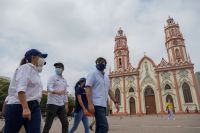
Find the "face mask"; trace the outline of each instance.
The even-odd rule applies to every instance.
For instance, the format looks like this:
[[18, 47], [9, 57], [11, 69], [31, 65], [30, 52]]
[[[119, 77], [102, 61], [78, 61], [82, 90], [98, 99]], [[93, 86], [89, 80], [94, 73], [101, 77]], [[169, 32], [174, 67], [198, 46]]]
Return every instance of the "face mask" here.
[[45, 62], [44, 58], [39, 58], [37, 64], [36, 68], [39, 73], [42, 72], [43, 68], [43, 65], [47, 62]]
[[42, 66], [37, 66], [36, 68], [39, 73], [42, 72], [43, 68]]
[[45, 65], [46, 62], [45, 62], [44, 58], [39, 57], [41, 58], [38, 59], [37, 66], [41, 66]]
[[98, 64], [97, 63], [96, 67], [99, 71], [103, 71], [105, 69], [106, 65], [102, 63]]
[[62, 73], [62, 69], [60, 68], [55, 68], [55, 71], [57, 75], [61, 75]]

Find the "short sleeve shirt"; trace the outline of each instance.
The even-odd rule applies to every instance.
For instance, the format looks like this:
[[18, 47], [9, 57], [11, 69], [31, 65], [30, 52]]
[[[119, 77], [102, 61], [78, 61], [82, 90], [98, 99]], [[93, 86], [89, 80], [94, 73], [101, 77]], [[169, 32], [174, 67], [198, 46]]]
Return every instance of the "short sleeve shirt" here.
[[96, 70], [88, 74], [86, 82], [86, 86], [90, 86], [92, 89], [92, 97], [93, 103], [96, 107], [97, 106], [107, 107], [108, 93], [108, 92], [110, 88], [110, 84], [109, 77], [98, 70], [96, 68]]
[[82, 101], [86, 109], [87, 107], [88, 109], [88, 104], [86, 94], [85, 89], [81, 87], [78, 87], [78, 88], [75, 93], [76, 101], [75, 106], [76, 104], [75, 111], [77, 114], [82, 108], [79, 103], [78, 100], [78, 98], [76, 97], [81, 96]]
[[[57, 75], [53, 75], [53, 76], [49, 78], [47, 86], [48, 94], [47, 104], [52, 104], [60, 106], [64, 105], [67, 101], [68, 103], [68, 100], [67, 85], [68, 87], [67, 82], [62, 76]], [[63, 95], [52, 94], [53, 89], [54, 90], [65, 90], [65, 94]]]

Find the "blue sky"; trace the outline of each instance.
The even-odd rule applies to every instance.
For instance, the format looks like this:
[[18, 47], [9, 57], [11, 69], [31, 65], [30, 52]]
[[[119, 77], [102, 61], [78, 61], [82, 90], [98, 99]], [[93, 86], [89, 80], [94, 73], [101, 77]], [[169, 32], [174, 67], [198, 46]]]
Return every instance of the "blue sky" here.
[[127, 37], [130, 54], [130, 57], [133, 67], [137, 67], [139, 60], [144, 56], [144, 52], [158, 64], [163, 56], [167, 59], [164, 35], [164, 26], [168, 17], [169, 16], [173, 17], [175, 21], [179, 23], [180, 29], [184, 36], [187, 50], [191, 57], [192, 62], [195, 64], [195, 71], [200, 71], [199, 51], [200, 47], [199, 43], [200, 41], [200, 30], [199, 26], [200, 22], [199, 14], [200, 10], [200, 0], [113, 0], [30, 0], [0, 0], [0, 60], [1, 64], [0, 75], [3, 76], [12, 77], [13, 74], [25, 52], [31, 48], [36, 48], [49, 54], [46, 65], [41, 75], [44, 87], [45, 88], [47, 80], [50, 75], [54, 74], [54, 70], [53, 66], [54, 62], [60, 61], [64, 63], [65, 67], [64, 75], [68, 82], [69, 86], [69, 91], [73, 93], [73, 87], [76, 81], [82, 76], [86, 76], [88, 72], [95, 68], [95, 64], [94, 62], [97, 57], [102, 56], [108, 60], [107, 71], [110, 66], [113, 70], [113, 60], [114, 38], [119, 27], [122, 27]]

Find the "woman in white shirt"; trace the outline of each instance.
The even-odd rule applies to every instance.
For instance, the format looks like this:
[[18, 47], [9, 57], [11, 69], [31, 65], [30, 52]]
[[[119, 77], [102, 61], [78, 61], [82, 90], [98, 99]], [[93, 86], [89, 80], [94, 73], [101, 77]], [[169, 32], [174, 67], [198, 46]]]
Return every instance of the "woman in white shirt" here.
[[7, 105], [6, 104], [5, 121], [5, 128], [4, 133], [18, 133], [23, 124], [25, 128], [27, 133], [40, 133], [41, 115], [39, 105], [40, 99], [41, 101], [42, 91], [42, 85], [39, 73], [41, 72], [43, 67], [46, 63], [44, 59], [45, 58], [47, 57], [47, 54], [43, 54], [39, 51], [35, 49], [31, 49], [26, 52], [24, 57], [21, 62], [20, 65], [15, 72], [10, 84], [8, 92], [9, 99]]

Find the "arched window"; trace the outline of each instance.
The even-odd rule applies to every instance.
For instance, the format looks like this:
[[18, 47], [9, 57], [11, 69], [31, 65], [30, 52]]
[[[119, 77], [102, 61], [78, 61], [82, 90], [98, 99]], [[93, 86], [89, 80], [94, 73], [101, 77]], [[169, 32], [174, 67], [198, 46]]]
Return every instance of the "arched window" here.
[[121, 58], [119, 58], [119, 67], [121, 67], [122, 63]]
[[172, 36], [176, 35], [175, 34], [174, 29], [172, 29], [171, 32]]
[[183, 83], [182, 88], [184, 97], [185, 103], [192, 103], [193, 102], [191, 94], [190, 87], [187, 83]]
[[166, 84], [165, 86], [165, 90], [170, 90], [171, 89], [170, 85]]
[[121, 104], [120, 89], [119, 91], [118, 87], [115, 91], [115, 98], [118, 103]]
[[144, 93], [145, 96], [154, 96], [154, 92], [152, 88], [149, 86], [147, 86]]
[[132, 92], [134, 92], [134, 88], [133, 90], [132, 86], [129, 90], [130, 94]]
[[176, 58], [180, 58], [180, 53], [179, 49], [177, 49], [175, 50]]

